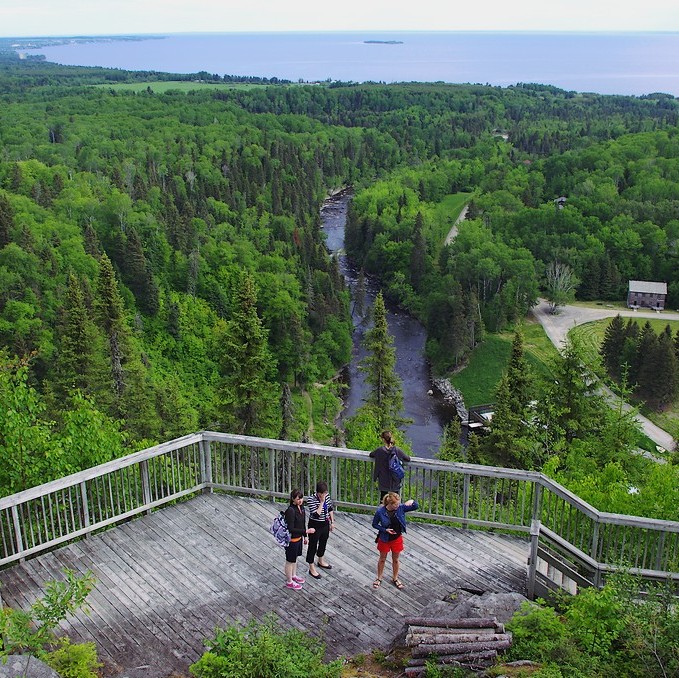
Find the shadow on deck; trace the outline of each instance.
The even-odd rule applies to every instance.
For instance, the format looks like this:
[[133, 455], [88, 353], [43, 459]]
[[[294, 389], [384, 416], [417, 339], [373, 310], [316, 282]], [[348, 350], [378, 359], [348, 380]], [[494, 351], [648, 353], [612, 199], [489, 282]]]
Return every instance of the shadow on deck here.
[[[425, 606], [458, 588], [500, 592], [515, 591], [525, 594], [528, 541], [521, 537], [409, 522], [400, 573], [406, 588], [402, 592], [389, 585], [390, 560], [381, 589], [372, 591], [377, 555], [370, 515], [339, 512], [326, 557], [334, 566], [318, 580], [308, 579], [301, 592], [285, 589], [283, 573], [284, 554], [267, 531], [277, 509], [268, 501], [214, 494], [202, 495], [4, 570], [0, 572], [3, 604], [26, 609], [41, 594], [47, 581], [61, 578], [64, 567], [82, 573], [91, 569], [98, 581], [89, 598], [90, 616], [80, 613], [62, 626], [74, 642], [95, 641], [107, 676], [134, 678], [162, 678], [188, 675], [188, 668], [203, 652], [203, 639], [212, 636], [215, 627], [276, 613], [284, 627], [317, 628], [321, 620], [329, 657], [367, 653], [374, 648], [387, 648], [401, 629], [404, 617], [418, 614]], [[307, 573], [303, 558], [298, 561], [298, 575]]]

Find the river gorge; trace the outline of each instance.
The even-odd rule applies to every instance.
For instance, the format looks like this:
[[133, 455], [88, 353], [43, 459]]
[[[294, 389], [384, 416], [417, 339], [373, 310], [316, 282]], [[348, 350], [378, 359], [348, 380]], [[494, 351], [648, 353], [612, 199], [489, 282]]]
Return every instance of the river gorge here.
[[[413, 453], [418, 456], [432, 458], [439, 450], [444, 426], [455, 413], [454, 407], [446, 404], [432, 385], [429, 366], [424, 356], [426, 332], [421, 323], [401, 310], [387, 305], [387, 317], [389, 332], [393, 337], [396, 354], [396, 371], [402, 382], [404, 405], [403, 416], [412, 421], [404, 427], [404, 432], [411, 444]], [[322, 228], [326, 236], [326, 243], [331, 254], [338, 257], [340, 270], [353, 294], [357, 284], [359, 272], [348, 259], [344, 251], [344, 236], [348, 209], [352, 196], [349, 191], [344, 191], [325, 201], [321, 213]], [[363, 402], [366, 391], [364, 375], [358, 366], [367, 353], [362, 345], [365, 332], [369, 328], [362, 314], [356, 312], [352, 303], [353, 337], [352, 359], [346, 370], [347, 388], [344, 395], [344, 408], [341, 416], [342, 420], [353, 415]], [[380, 288], [377, 279], [365, 275], [365, 308], [371, 307]]]

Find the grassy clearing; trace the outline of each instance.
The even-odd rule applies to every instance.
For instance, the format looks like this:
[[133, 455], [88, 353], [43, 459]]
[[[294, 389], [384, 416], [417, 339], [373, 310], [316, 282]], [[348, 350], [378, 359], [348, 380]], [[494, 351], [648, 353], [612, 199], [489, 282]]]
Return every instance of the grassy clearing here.
[[267, 85], [252, 83], [217, 83], [186, 81], [149, 81], [145, 82], [123, 83], [96, 85], [96, 87], [114, 90], [115, 91], [126, 91], [138, 93], [146, 91], [150, 88], [155, 93], [161, 94], [171, 91], [185, 92], [200, 90], [207, 90], [214, 91], [236, 89], [250, 89], [267, 86]]
[[472, 193], [467, 193], [462, 192], [454, 194], [449, 194], [433, 208], [434, 223], [437, 230], [435, 234], [436, 241], [443, 243], [450, 230], [465, 206], [470, 200]]
[[[451, 377], [451, 382], [463, 394], [466, 406], [470, 407], [494, 402], [496, 387], [507, 367], [511, 352], [511, 348], [514, 336], [513, 331], [499, 334], [489, 334], [481, 345], [473, 351], [466, 367]], [[522, 326], [526, 359], [535, 374], [549, 376], [549, 361], [558, 354], [539, 323], [527, 323]]]

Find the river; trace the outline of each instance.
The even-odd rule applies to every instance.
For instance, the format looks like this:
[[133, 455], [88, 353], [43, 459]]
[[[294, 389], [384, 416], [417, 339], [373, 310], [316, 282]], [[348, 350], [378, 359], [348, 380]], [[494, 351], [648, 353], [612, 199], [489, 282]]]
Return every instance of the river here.
[[[396, 354], [396, 371], [402, 382], [404, 405], [403, 416], [413, 421], [403, 429], [411, 444], [413, 453], [418, 456], [433, 458], [439, 449], [444, 426], [454, 414], [454, 408], [445, 404], [439, 394], [428, 395], [432, 388], [429, 367], [424, 355], [426, 336], [425, 328], [415, 319], [403, 312], [387, 305], [387, 319], [389, 331], [393, 337]], [[321, 219], [328, 249], [339, 258], [340, 269], [352, 293], [356, 286], [359, 273], [344, 254], [344, 234], [351, 193], [343, 192], [326, 201], [321, 211]], [[343, 420], [355, 413], [356, 409], [362, 405], [366, 389], [364, 374], [359, 368], [359, 363], [366, 355], [362, 342], [367, 327], [359, 313], [351, 312], [354, 325], [352, 359], [347, 369], [347, 388], [344, 399]], [[379, 290], [379, 284], [373, 277], [366, 276], [365, 308], [371, 306]]]

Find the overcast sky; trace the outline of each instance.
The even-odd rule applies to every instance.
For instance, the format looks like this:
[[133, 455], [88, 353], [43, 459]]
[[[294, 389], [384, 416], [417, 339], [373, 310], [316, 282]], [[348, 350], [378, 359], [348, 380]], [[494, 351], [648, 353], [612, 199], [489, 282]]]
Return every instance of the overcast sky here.
[[331, 3], [320, 0], [154, 0], [0, 0], [0, 36], [99, 35], [149, 33], [259, 31], [397, 30], [462, 30], [679, 31], [679, 0], [469, 0], [463, 3], [452, 0], [419, 0], [408, 2], [396, 0], [337, 0]]

